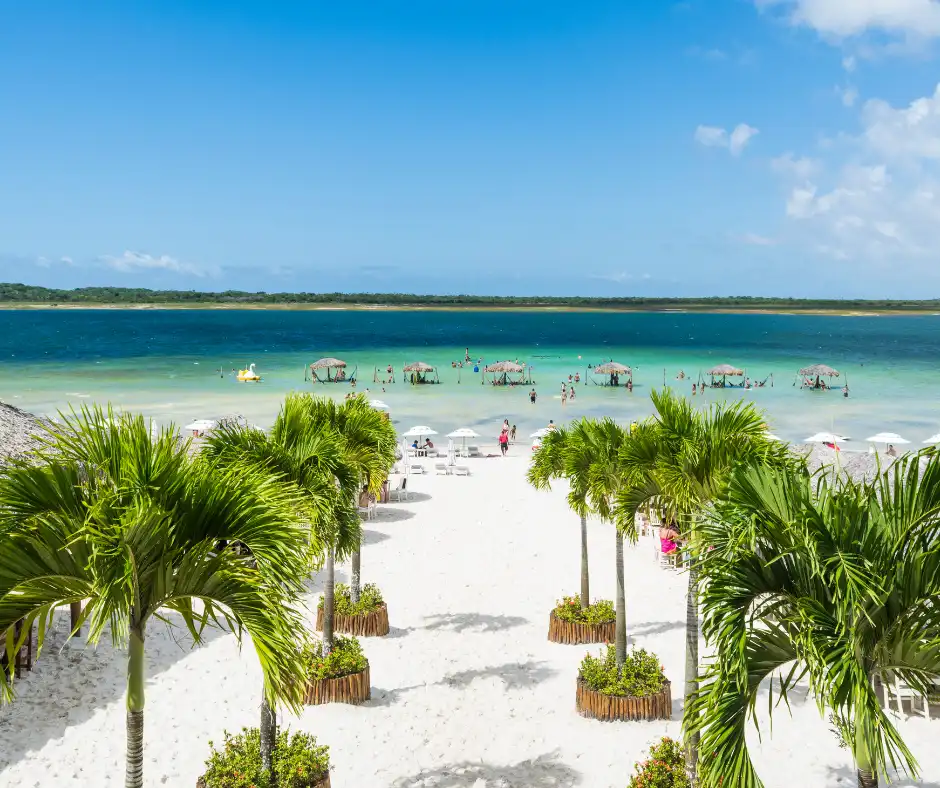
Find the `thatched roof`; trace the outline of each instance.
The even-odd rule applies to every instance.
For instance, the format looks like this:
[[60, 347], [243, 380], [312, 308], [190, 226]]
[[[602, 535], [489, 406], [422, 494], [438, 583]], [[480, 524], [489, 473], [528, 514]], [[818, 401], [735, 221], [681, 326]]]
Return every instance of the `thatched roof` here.
[[595, 367], [593, 371], [596, 374], [629, 374], [632, 372], [630, 367], [616, 362], [608, 362]]
[[872, 481], [879, 472], [879, 463], [882, 472], [890, 466], [895, 459], [884, 454], [878, 455], [866, 452], [849, 452], [843, 451], [837, 452], [823, 445], [815, 445], [800, 444], [791, 447], [793, 451], [805, 457], [807, 466], [812, 473], [823, 467], [827, 467], [827, 472], [834, 475], [838, 472], [856, 481]]
[[407, 365], [403, 368], [405, 372], [427, 372], [432, 371], [435, 369], [432, 365], [418, 361]]
[[343, 368], [347, 366], [346, 362], [336, 358], [326, 357], [328, 358], [323, 358], [311, 364], [309, 368], [313, 369], [338, 368]]
[[485, 367], [483, 371], [485, 372], [506, 373], [519, 373], [523, 371], [523, 366], [510, 361], [503, 361]]
[[22, 456], [38, 445], [36, 435], [41, 432], [43, 420], [32, 414], [9, 405], [0, 402], [0, 462]]
[[840, 372], [824, 364], [816, 364], [799, 370], [799, 374], [802, 376], [811, 377], [823, 376], [834, 377], [840, 377]]
[[744, 371], [729, 364], [721, 364], [707, 371], [707, 374], [711, 375], [732, 376], [744, 376]]

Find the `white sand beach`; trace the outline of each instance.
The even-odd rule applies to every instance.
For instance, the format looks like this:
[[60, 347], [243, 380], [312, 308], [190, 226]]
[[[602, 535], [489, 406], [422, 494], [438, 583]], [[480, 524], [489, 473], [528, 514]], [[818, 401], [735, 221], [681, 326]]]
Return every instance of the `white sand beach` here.
[[[536, 493], [524, 481], [529, 446], [519, 445], [508, 458], [470, 460], [471, 477], [414, 476], [408, 479], [417, 494], [410, 502], [379, 505], [376, 519], [366, 522], [362, 581], [378, 583], [387, 601], [392, 630], [388, 637], [362, 641], [371, 664], [372, 700], [361, 707], [330, 705], [308, 708], [297, 718], [281, 712], [281, 723], [313, 733], [331, 748], [335, 788], [474, 788], [625, 787], [636, 762], [661, 735], [679, 735], [683, 689], [685, 576], [657, 565], [651, 540], [626, 549], [627, 611], [629, 642], [657, 653], [673, 686], [673, 720], [659, 723], [607, 723], [580, 718], [574, 708], [575, 675], [587, 647], [553, 645], [546, 640], [548, 614], [557, 598], [578, 589], [579, 535], [577, 519], [567, 509], [562, 488]], [[31, 673], [19, 681], [17, 701], [0, 709], [0, 786], [39, 788], [117, 788], [124, 783], [124, 654], [104, 643], [95, 650], [76, 640], [63, 647], [68, 611], [62, 611], [57, 632]], [[220, 741], [223, 731], [257, 724], [261, 673], [248, 643], [239, 654], [234, 636], [212, 633], [206, 646], [192, 651], [184, 632], [156, 626], [147, 634], [146, 786], [194, 786], [212, 740]], [[754, 751], [766, 786], [854, 786], [854, 769], [812, 700], [800, 694], [791, 699], [793, 718], [782, 707]], [[898, 724], [920, 763], [925, 782], [899, 781], [894, 785], [940, 786], [940, 721], [910, 718]], [[590, 527], [592, 596], [614, 598], [614, 529], [594, 521]], [[308, 603], [314, 611], [323, 579], [313, 579]], [[348, 579], [343, 566], [337, 580]]]

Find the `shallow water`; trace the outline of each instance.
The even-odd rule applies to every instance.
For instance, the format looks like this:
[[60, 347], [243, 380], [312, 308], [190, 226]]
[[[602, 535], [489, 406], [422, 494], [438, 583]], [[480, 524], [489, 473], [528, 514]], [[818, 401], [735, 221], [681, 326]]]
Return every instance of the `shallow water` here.
[[[860, 440], [879, 431], [896, 431], [917, 444], [940, 429], [934, 398], [940, 382], [940, 318], [935, 316], [859, 317], [745, 314], [516, 312], [133, 310], [60, 310], [0, 311], [0, 399], [40, 413], [97, 402], [144, 413], [163, 424], [238, 412], [263, 426], [271, 422], [286, 391], [307, 389], [340, 397], [350, 389], [349, 384], [313, 385], [305, 380], [306, 365], [322, 356], [338, 356], [358, 371], [359, 389], [387, 402], [398, 425], [427, 424], [442, 433], [467, 425], [494, 437], [503, 418], [517, 424], [523, 436], [552, 419], [558, 422], [583, 415], [633, 419], [650, 413], [649, 391], [665, 383], [688, 395], [692, 382], [675, 380], [680, 369], [691, 378], [721, 362], [745, 368], [751, 380], [769, 379], [766, 389], [709, 391], [698, 403], [745, 396], [766, 410], [774, 432], [795, 442], [818, 430], [834, 430]], [[499, 388], [481, 384], [481, 375], [468, 366], [454, 370], [450, 362], [463, 358], [466, 347], [474, 359], [525, 361], [531, 366], [540, 400], [533, 407], [528, 400], [529, 387]], [[819, 362], [839, 368], [851, 388], [848, 400], [839, 391], [812, 392], [793, 385], [798, 367]], [[634, 367], [634, 392], [595, 386], [586, 366], [611, 359]], [[402, 384], [401, 366], [416, 359], [440, 366], [440, 387]], [[231, 372], [253, 361], [265, 379], [259, 384], [236, 383]], [[582, 375], [575, 402], [561, 407], [560, 384], [576, 373]], [[374, 369], [396, 368], [397, 384], [372, 383]]]

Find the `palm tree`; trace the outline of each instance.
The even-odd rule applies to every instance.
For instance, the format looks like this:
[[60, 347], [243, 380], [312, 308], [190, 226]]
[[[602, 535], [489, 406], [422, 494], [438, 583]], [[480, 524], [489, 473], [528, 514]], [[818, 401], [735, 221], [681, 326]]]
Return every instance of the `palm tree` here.
[[940, 455], [903, 457], [870, 484], [818, 475], [814, 480], [805, 469], [748, 468], [735, 474], [725, 495], [715, 506], [713, 516], [700, 525], [702, 536], [714, 547], [700, 565], [707, 583], [702, 596], [705, 640], [717, 650], [717, 660], [704, 676], [694, 719], [708, 757], [701, 762], [700, 784], [706, 788], [723, 784], [754, 788], [762, 785], [749, 756], [745, 735], [747, 717], [753, 715], [757, 692], [770, 677], [770, 710], [774, 705], [773, 675], [780, 677], [776, 692], [783, 699], [796, 681], [806, 678], [821, 708], [831, 708], [842, 740], [854, 755], [859, 788], [875, 788], [891, 768], [917, 775], [917, 763], [879, 702], [875, 681], [892, 683], [898, 679], [926, 696], [940, 671]]
[[571, 433], [568, 429], [558, 428], [545, 435], [538, 450], [533, 453], [532, 460], [527, 473], [527, 480], [535, 488], [541, 490], [549, 489], [553, 480], [564, 478], [569, 481], [568, 505], [580, 517], [581, 537], [580, 606], [585, 611], [590, 605], [589, 565], [588, 554], [587, 521], [590, 510], [587, 500], [587, 467], [582, 463], [586, 455], [582, 453], [572, 457]]
[[[396, 459], [396, 433], [387, 415], [371, 407], [364, 395], [360, 394], [338, 405], [333, 399], [308, 397], [304, 400], [313, 424], [329, 426], [339, 435], [345, 464], [357, 478], [357, 487], [353, 496], [356, 502], [361, 493], [378, 495]], [[354, 604], [359, 601], [361, 586], [361, 530], [352, 555], [350, 598]]]
[[[359, 542], [360, 524], [358, 514], [348, 493], [358, 482], [359, 470], [348, 464], [344, 440], [330, 425], [312, 420], [310, 395], [288, 395], [269, 434], [254, 428], [244, 428], [233, 424], [222, 426], [210, 435], [202, 449], [204, 455], [220, 466], [239, 471], [274, 473], [285, 487], [295, 494], [301, 519], [309, 525], [310, 553], [313, 560], [320, 560], [325, 553], [329, 562], [327, 592], [333, 591], [332, 562], [337, 554], [343, 558]], [[266, 694], [262, 696], [260, 746], [264, 770], [273, 778], [273, 751], [277, 736], [275, 714]], [[332, 647], [332, 604], [328, 627], [324, 625], [324, 645], [326, 654]]]
[[[143, 738], [146, 633], [150, 619], [175, 611], [198, 644], [208, 624], [228, 629], [240, 637], [247, 630], [262, 666], [266, 696], [299, 710], [306, 669], [298, 657], [302, 643], [302, 620], [292, 603], [300, 593], [308, 564], [307, 531], [295, 515], [298, 504], [291, 492], [269, 472], [236, 472], [191, 455], [166, 429], [153, 439], [143, 417], [116, 416], [96, 408], [65, 416], [61, 424], [53, 426], [32, 464], [16, 463], [0, 472], [0, 633], [9, 631], [16, 621], [25, 619], [24, 633], [38, 620], [40, 649], [56, 608], [87, 599], [79, 624], [88, 622], [88, 642], [97, 643], [108, 629], [115, 644], [128, 647], [126, 787], [139, 788], [143, 783]], [[12, 675], [0, 674], [0, 694], [5, 701], [13, 698]], [[250, 550], [250, 561], [235, 544]]]
[[654, 415], [632, 428], [629, 441], [624, 442], [620, 458], [625, 479], [617, 503], [617, 520], [628, 525], [640, 510], [655, 509], [679, 523], [689, 542], [691, 561], [688, 574], [686, 617], [685, 712], [687, 730], [687, 764], [690, 776], [694, 779], [698, 754], [698, 736], [688, 718], [697, 689], [699, 667], [698, 582], [697, 552], [698, 546], [697, 529], [710, 504], [726, 486], [732, 469], [741, 464], [763, 462], [786, 463], [789, 455], [784, 444], [767, 439], [763, 417], [751, 403], [722, 404], [697, 412], [685, 398], [666, 390], [651, 394], [655, 410]]

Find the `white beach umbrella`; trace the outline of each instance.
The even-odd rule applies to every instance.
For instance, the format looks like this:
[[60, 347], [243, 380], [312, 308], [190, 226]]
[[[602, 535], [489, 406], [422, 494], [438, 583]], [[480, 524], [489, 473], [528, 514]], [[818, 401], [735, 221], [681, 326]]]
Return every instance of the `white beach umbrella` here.
[[899, 434], [891, 432], [881, 432], [877, 434], [866, 438], [866, 441], [872, 443], [899, 444], [909, 444], [910, 442], [899, 435]]
[[850, 440], [848, 437], [829, 432], [819, 432], [809, 437], [804, 440], [805, 443], [832, 443], [836, 444]]
[[388, 405], [382, 401], [377, 399], [369, 401], [369, 405], [374, 409], [383, 410], [388, 410], [390, 409]]
[[426, 436], [437, 435], [437, 432], [429, 427], [421, 425], [414, 426], [404, 433], [403, 432], [403, 437], [422, 437]]
[[765, 433], [765, 437], [770, 440], [781, 441], [783, 440], [778, 436], [774, 434], [770, 433]]
[[452, 438], [476, 438], [480, 437], [480, 434], [470, 428], [464, 427], [455, 430], [447, 434], [447, 437]]
[[217, 421], [210, 419], [198, 419], [182, 428], [185, 430], [196, 432], [202, 432], [210, 430], [217, 426]]
[[936, 444], [940, 443], [940, 433], [938, 433], [923, 441], [924, 444]]
[[530, 435], [530, 437], [536, 439], [540, 439], [544, 437], [553, 431], [549, 428], [541, 428]]

